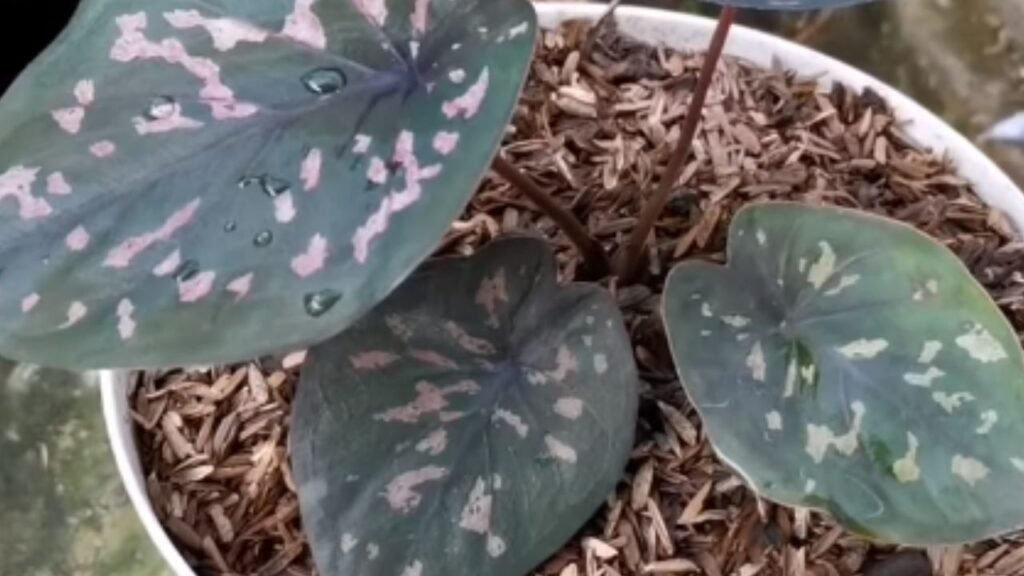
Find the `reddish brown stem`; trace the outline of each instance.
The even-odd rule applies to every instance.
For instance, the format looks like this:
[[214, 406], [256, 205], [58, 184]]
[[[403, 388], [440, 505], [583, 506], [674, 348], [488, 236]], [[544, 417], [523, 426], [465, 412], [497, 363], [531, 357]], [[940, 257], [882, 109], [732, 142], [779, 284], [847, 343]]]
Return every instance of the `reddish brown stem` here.
[[583, 259], [583, 269], [585, 274], [593, 278], [606, 275], [610, 268], [606, 252], [573, 214], [542, 189], [530, 178], [509, 162], [499, 155], [494, 159], [493, 166], [495, 172], [505, 179], [526, 196], [558, 226], [579, 251]]
[[729, 31], [735, 20], [737, 9], [733, 7], [725, 7], [721, 13], [685, 116], [678, 142], [665, 171], [653, 196], [644, 207], [638, 223], [613, 259], [613, 270], [623, 283], [632, 282], [644, 261], [644, 246], [669, 200], [674, 187], [685, 167], [715, 71], [722, 54]]

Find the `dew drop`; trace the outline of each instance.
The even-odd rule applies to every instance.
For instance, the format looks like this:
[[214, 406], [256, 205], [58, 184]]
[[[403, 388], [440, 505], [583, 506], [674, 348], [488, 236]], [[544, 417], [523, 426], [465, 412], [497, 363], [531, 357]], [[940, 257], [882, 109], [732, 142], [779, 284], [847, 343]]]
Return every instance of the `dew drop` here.
[[347, 84], [347, 78], [342, 70], [335, 68], [317, 68], [304, 75], [301, 80], [306, 89], [315, 94], [320, 95], [327, 95], [335, 93], [342, 89]]
[[310, 316], [319, 317], [325, 314], [333, 308], [342, 297], [341, 293], [337, 291], [328, 289], [318, 292], [307, 294], [304, 298], [304, 304], [306, 311]]
[[195, 260], [187, 260], [182, 262], [174, 273], [174, 278], [179, 282], [186, 282], [194, 278], [199, 272], [199, 263]]
[[271, 198], [276, 198], [290, 191], [291, 187], [289, 182], [271, 175], [264, 174], [257, 176], [245, 176], [239, 179], [238, 184], [239, 188], [244, 189], [254, 185], [258, 186], [264, 194]]
[[223, 228], [225, 232], [229, 233], [234, 232], [237, 228], [237, 224], [234, 220], [226, 221]]
[[159, 120], [168, 118], [173, 116], [177, 102], [174, 98], [167, 96], [158, 96], [152, 100], [146, 111], [145, 116], [151, 120]]
[[265, 247], [270, 245], [273, 241], [274, 237], [272, 232], [268, 230], [260, 231], [253, 239], [253, 244], [258, 247]]

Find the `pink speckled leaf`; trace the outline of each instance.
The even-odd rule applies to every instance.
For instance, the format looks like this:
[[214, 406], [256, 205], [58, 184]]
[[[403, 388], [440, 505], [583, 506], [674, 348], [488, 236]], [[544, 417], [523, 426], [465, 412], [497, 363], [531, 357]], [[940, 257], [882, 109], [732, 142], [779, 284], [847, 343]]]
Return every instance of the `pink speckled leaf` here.
[[[526, 74], [536, 34], [535, 13], [527, 0], [168, 0], [153, 4], [131, 0], [85, 0], [66, 32], [19, 77], [0, 105], [0, 354], [20, 360], [78, 369], [225, 363], [308, 346], [338, 333], [380, 301], [434, 249], [452, 220], [461, 212], [496, 151]], [[457, 83], [450, 78], [456, 69], [466, 76]]]
[[631, 448], [637, 412], [637, 374], [628, 335], [613, 297], [596, 285], [558, 285], [553, 256], [542, 239], [510, 238], [497, 240], [473, 257], [430, 261], [372, 312], [336, 338], [312, 349], [303, 372], [293, 418], [292, 457], [302, 513], [320, 573], [326, 576], [448, 576], [470, 572], [495, 576], [523, 576], [554, 552], [594, 514], [620, 478]]

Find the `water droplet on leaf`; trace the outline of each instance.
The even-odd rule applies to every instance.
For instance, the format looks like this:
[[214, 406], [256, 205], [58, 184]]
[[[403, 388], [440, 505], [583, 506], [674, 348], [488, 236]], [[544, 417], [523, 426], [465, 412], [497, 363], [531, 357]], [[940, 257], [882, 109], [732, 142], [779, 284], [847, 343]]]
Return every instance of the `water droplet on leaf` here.
[[326, 95], [335, 93], [342, 89], [347, 83], [347, 79], [344, 73], [340, 69], [334, 68], [317, 68], [304, 75], [301, 80], [306, 89], [315, 94], [320, 95]]
[[199, 263], [194, 260], [187, 260], [182, 262], [174, 273], [174, 278], [179, 282], [187, 282], [196, 276], [199, 272]]
[[269, 245], [273, 242], [274, 237], [272, 232], [268, 230], [264, 230], [256, 235], [253, 240], [254, 245], [258, 247], [265, 247]]
[[319, 317], [327, 313], [342, 298], [342, 294], [337, 291], [328, 289], [319, 292], [307, 294], [304, 298], [305, 309], [310, 316]]
[[230, 220], [224, 223], [224, 231], [228, 233], [234, 232], [237, 228], [237, 224], [234, 220]]
[[258, 185], [264, 194], [272, 198], [276, 198], [290, 191], [291, 187], [288, 181], [266, 174], [258, 176], [245, 176], [238, 180], [238, 186], [243, 189], [254, 185]]
[[166, 119], [173, 115], [176, 105], [176, 100], [168, 96], [158, 96], [152, 100], [146, 111], [146, 117], [151, 120], [155, 120]]

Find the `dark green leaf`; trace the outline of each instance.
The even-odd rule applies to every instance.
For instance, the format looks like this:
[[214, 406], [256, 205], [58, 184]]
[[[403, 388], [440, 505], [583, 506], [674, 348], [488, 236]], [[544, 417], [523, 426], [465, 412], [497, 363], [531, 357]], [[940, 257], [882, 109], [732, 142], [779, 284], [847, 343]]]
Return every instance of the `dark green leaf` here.
[[448, 259], [426, 265], [369, 315], [336, 338], [313, 349], [305, 366], [295, 407], [292, 454], [304, 523], [319, 569], [326, 576], [389, 575], [442, 576], [469, 573], [497, 576], [522, 576], [564, 544], [593, 514], [615, 487], [631, 450], [637, 407], [637, 376], [627, 332], [613, 298], [599, 287], [583, 285], [558, 286], [553, 256], [542, 240], [519, 238], [496, 241], [470, 259]]
[[64, 34], [17, 81], [0, 104], [0, 353], [23, 360], [75, 368], [152, 366], [229, 362], [316, 343], [338, 332], [388, 294], [431, 251], [470, 197], [500, 142], [531, 58], [536, 31], [533, 7], [524, 0], [170, 0], [155, 4], [129, 0], [86, 0]]
[[665, 293], [665, 319], [679, 373], [718, 451], [766, 497], [789, 505], [826, 509], [851, 529], [882, 539], [911, 545], [979, 540], [1024, 525], [1024, 501], [1018, 496], [1024, 477], [1024, 357], [1014, 331], [987, 294], [952, 251], [900, 222], [839, 208], [773, 203], [747, 206], [733, 219], [729, 234], [727, 267], [695, 262], [679, 265], [670, 275]]

